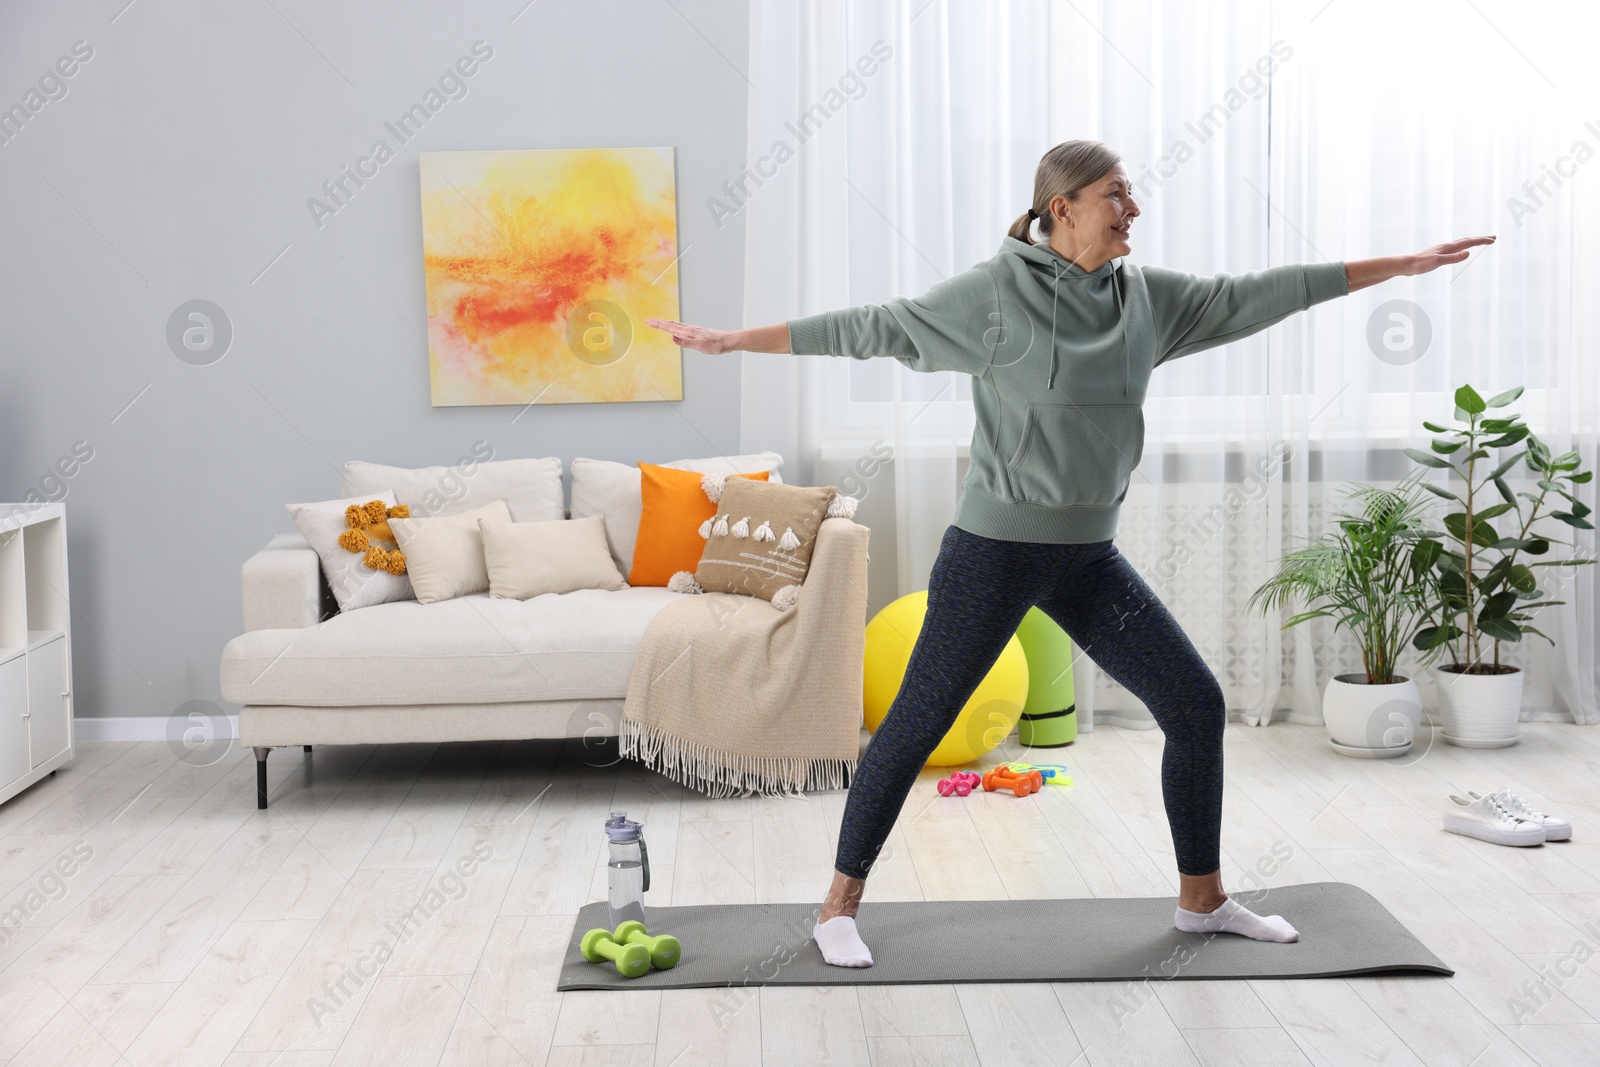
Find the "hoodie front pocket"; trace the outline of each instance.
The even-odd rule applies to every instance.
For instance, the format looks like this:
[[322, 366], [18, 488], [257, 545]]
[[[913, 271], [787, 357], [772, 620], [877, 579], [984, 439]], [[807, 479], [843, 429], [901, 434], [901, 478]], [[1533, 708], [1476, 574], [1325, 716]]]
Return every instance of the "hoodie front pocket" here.
[[1141, 406], [1134, 404], [1108, 405], [1071, 405], [1029, 404], [1018, 448], [1007, 466], [1008, 479], [1017, 500], [1050, 506], [1107, 505], [1120, 501], [1125, 494], [1129, 476], [1142, 457], [1145, 430]]

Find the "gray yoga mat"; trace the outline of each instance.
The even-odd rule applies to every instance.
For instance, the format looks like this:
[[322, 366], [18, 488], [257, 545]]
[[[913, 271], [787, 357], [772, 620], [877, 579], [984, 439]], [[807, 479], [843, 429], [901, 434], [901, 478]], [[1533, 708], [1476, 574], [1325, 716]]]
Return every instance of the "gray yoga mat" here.
[[1234, 895], [1258, 914], [1281, 914], [1300, 932], [1297, 943], [1259, 942], [1236, 935], [1184, 933], [1171, 926], [1176, 897], [910, 902], [871, 902], [864, 905], [858, 925], [874, 956], [874, 967], [856, 970], [827, 966], [810, 938], [817, 907], [805, 904], [718, 905], [646, 908], [646, 921], [652, 934], [669, 933], [681, 939], [684, 956], [675, 968], [625, 980], [609, 961], [591, 965], [577, 948], [584, 932], [607, 924], [606, 902], [587, 904], [578, 915], [559, 977], [557, 990], [682, 988], [745, 985], [803, 985], [1198, 979], [1309, 978], [1372, 974], [1455, 974], [1367, 891], [1345, 882], [1316, 882]]

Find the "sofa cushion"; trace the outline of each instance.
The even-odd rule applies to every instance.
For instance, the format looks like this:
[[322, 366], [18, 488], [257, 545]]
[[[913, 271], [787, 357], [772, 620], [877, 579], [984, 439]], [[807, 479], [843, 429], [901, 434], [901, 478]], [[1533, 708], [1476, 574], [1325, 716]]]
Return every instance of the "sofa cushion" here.
[[454, 466], [436, 466], [411, 469], [352, 460], [343, 465], [343, 497], [392, 491], [396, 502], [410, 506], [412, 517], [454, 514], [480, 507], [501, 498], [507, 501], [514, 522], [557, 520], [566, 517], [560, 458], [535, 458], [482, 462], [469, 454]]
[[625, 697], [633, 662], [647, 625], [657, 612], [683, 595], [656, 586], [542, 595], [523, 601], [480, 594], [425, 605], [413, 600], [383, 604], [336, 616], [312, 628], [251, 631], [231, 640], [222, 652], [221, 691], [226, 700], [248, 705], [345, 706], [445, 704]]
[[492, 522], [480, 520], [483, 553], [491, 597], [525, 600], [546, 593], [564, 594], [582, 589], [616, 590], [627, 586], [609, 553], [601, 515], [582, 518], [533, 523]]
[[510, 524], [510, 517], [506, 502], [502, 499], [465, 512], [421, 518], [398, 518], [390, 520], [390, 526], [404, 554], [415, 598], [424, 605], [489, 590], [489, 580], [479, 522], [485, 519]]
[[[609, 548], [620, 572], [625, 576], [631, 572], [642, 507], [642, 488], [640, 467], [636, 464], [577, 457], [572, 460], [571, 518], [576, 519], [596, 515], [603, 515]], [[775, 452], [768, 451], [755, 454], [674, 460], [657, 465], [673, 469], [725, 474], [767, 472], [769, 482], [781, 483], [782, 456]]]
[[317, 552], [324, 575], [341, 611], [351, 611], [382, 603], [412, 598], [412, 587], [403, 569], [388, 563], [390, 549], [395, 547], [391, 528], [370, 526], [362, 530], [359, 544], [343, 538], [352, 531], [353, 514], [361, 514], [361, 522], [380, 521], [365, 517], [374, 511], [381, 515], [394, 509], [395, 497], [384, 490], [370, 497], [363, 495], [322, 502], [289, 504], [285, 506], [305, 541]]
[[770, 485], [741, 478], [728, 478], [718, 503], [716, 521], [710, 525], [694, 577], [705, 592], [736, 593], [772, 601], [779, 590], [804, 583], [819, 528], [836, 493], [834, 486], [812, 488], [790, 485]]
[[[677, 470], [641, 463], [643, 504], [632, 568], [627, 579], [631, 585], [667, 586], [677, 571], [694, 569], [704, 549], [704, 528], [717, 512], [716, 498], [720, 496], [722, 476]], [[740, 481], [752, 479], [767, 480], [767, 471], [727, 476]]]

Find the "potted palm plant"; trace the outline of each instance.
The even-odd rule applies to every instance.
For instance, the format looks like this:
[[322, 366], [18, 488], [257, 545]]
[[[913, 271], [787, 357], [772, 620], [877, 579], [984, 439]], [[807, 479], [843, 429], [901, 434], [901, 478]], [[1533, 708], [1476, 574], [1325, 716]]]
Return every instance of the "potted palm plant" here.
[[[1456, 506], [1443, 519], [1445, 530], [1425, 539], [1439, 547], [1428, 575], [1428, 621], [1414, 636], [1415, 648], [1431, 654], [1448, 649], [1448, 661], [1435, 668], [1444, 736], [1448, 742], [1471, 747], [1500, 747], [1517, 742], [1523, 676], [1519, 667], [1501, 663], [1501, 643], [1518, 642], [1531, 633], [1555, 643], [1529, 623], [1537, 609], [1565, 602], [1544, 599], [1535, 568], [1576, 566], [1595, 562], [1590, 558], [1546, 559], [1553, 544], [1570, 545], [1550, 535], [1537, 524], [1552, 519], [1577, 529], [1594, 529], [1586, 517], [1591, 511], [1570, 489], [1593, 479], [1575, 451], [1555, 457], [1517, 416], [1486, 417], [1491, 409], [1505, 408], [1523, 393], [1521, 386], [1484, 399], [1468, 384], [1455, 392], [1455, 427], [1422, 423], [1435, 436], [1431, 453], [1407, 448], [1407, 455], [1426, 468], [1448, 470], [1460, 480], [1459, 489], [1425, 484], [1428, 490]], [[1506, 478], [1520, 462], [1533, 477], [1540, 492], [1514, 491]], [[1496, 449], [1520, 449], [1488, 470]]]
[[1333, 748], [1347, 755], [1371, 758], [1400, 755], [1409, 749], [1422, 716], [1420, 695], [1414, 680], [1399, 673], [1399, 658], [1427, 618], [1427, 576], [1434, 568], [1443, 545], [1431, 538], [1427, 514], [1432, 506], [1418, 473], [1387, 489], [1363, 485], [1349, 487], [1345, 496], [1360, 502], [1359, 509], [1338, 514], [1335, 528], [1280, 558], [1275, 575], [1253, 593], [1249, 606], [1270, 610], [1300, 599], [1308, 608], [1285, 621], [1285, 629], [1315, 618], [1330, 617], [1353, 634], [1362, 652], [1362, 670], [1330, 676], [1323, 698], [1323, 714]]

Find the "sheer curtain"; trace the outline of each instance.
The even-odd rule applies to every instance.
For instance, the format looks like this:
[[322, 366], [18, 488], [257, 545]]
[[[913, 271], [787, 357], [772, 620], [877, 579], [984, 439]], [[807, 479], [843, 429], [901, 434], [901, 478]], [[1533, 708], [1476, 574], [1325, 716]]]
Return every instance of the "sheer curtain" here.
[[[1153, 2], [844, 3], [839, 0], [752, 0], [748, 169], [725, 186], [720, 212], [742, 214], [747, 238], [745, 323], [756, 324], [917, 292], [995, 253], [1010, 222], [1029, 205], [1035, 163], [1046, 148], [1070, 137], [1098, 137], [1122, 152], [1144, 214], [1134, 225], [1134, 261], [1205, 274], [1408, 252], [1457, 236], [1497, 232], [1500, 242], [1468, 264], [1375, 287], [1297, 315], [1263, 334], [1159, 367], [1148, 390], [1146, 451], [1126, 499], [1117, 542], [1175, 614], [1222, 681], [1232, 717], [1259, 726], [1281, 719], [1320, 724], [1320, 692], [1330, 675], [1360, 666], [1354, 644], [1323, 622], [1287, 631], [1244, 605], [1283, 550], [1325, 530], [1350, 481], [1391, 484], [1413, 468], [1400, 449], [1428, 446], [1422, 420], [1450, 421], [1452, 389], [1466, 381], [1489, 393], [1522, 383], [1529, 390], [1517, 408], [1556, 452], [1576, 449], [1595, 466], [1600, 393], [1595, 194], [1600, 188], [1600, 122], [1579, 110], [1595, 84], [1577, 50], [1585, 34], [1521, 34], [1497, 5], [1380, 4], [1372, 0]], [[874, 528], [871, 607], [924, 587], [963, 478], [973, 419], [967, 377], [913, 373], [895, 361], [744, 355], [742, 450], [772, 448], [789, 457], [796, 481], [837, 484], [864, 498], [859, 518]], [[1546, 609], [1537, 624], [1557, 642], [1506, 646], [1506, 658], [1527, 667], [1524, 717], [1595, 722], [1600, 635], [1594, 566], [1544, 577], [1564, 606]], [[1078, 657], [1080, 724], [1154, 725], [1139, 703]], [[1592, 558], [1595, 533], [1555, 525]], [[1595, 20], [1573, 3], [1568, 27]], [[1432, 679], [1416, 672], [1431, 709]]]

